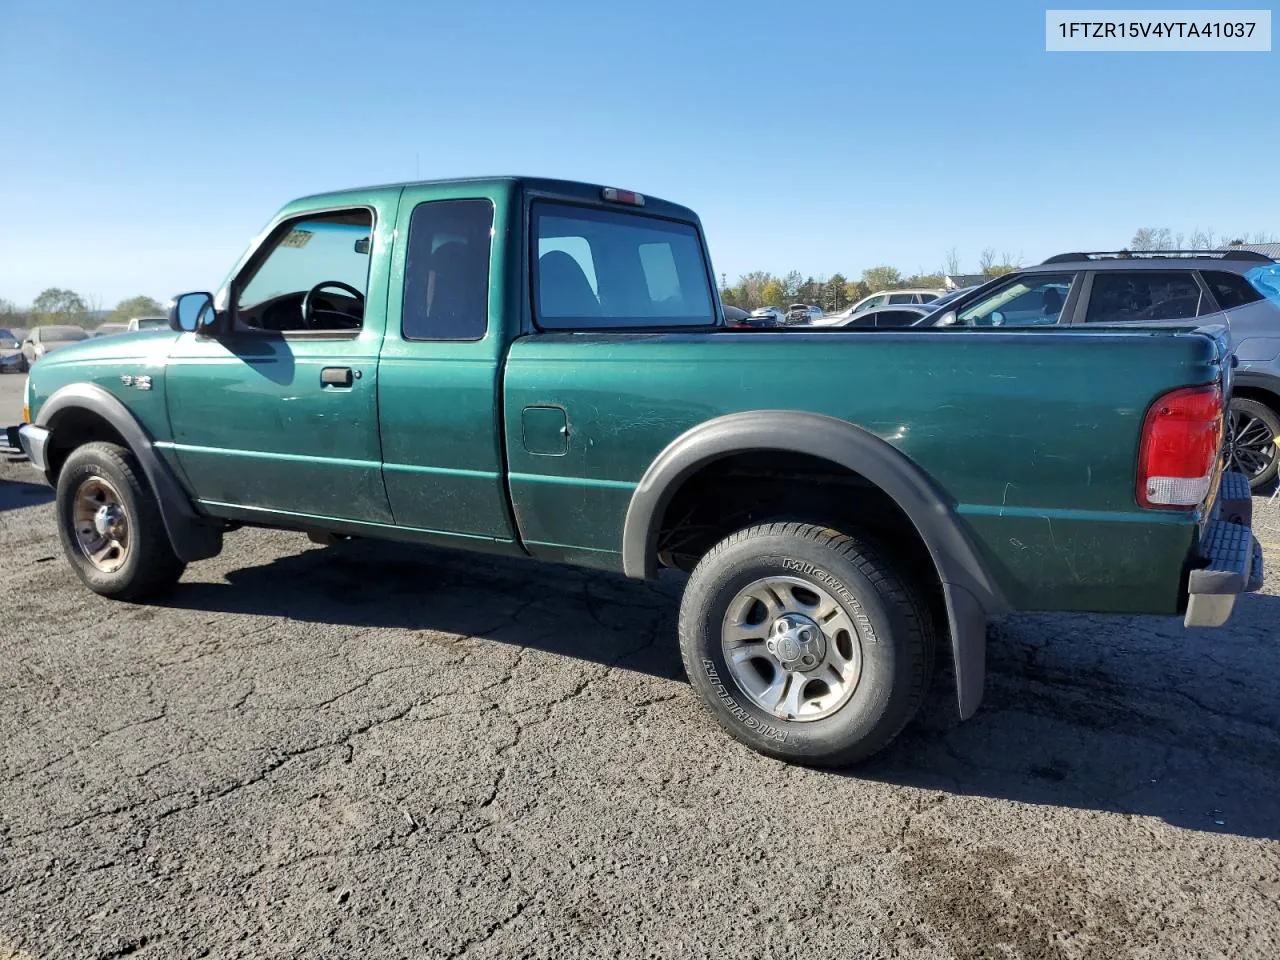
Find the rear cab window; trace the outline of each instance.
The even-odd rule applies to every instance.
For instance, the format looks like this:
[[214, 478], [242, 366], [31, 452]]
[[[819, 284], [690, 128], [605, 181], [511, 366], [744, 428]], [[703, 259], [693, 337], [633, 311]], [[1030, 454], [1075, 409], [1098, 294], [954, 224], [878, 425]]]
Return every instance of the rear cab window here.
[[692, 224], [649, 215], [550, 202], [536, 202], [532, 209], [533, 300], [536, 324], [543, 329], [616, 329], [715, 325], [716, 314], [706, 261], [697, 228]]

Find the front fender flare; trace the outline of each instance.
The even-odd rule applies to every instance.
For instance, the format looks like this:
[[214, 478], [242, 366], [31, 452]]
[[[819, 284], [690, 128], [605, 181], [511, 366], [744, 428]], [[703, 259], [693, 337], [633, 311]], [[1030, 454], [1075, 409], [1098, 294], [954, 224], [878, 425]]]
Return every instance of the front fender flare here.
[[782, 450], [819, 457], [857, 473], [891, 497], [911, 521], [930, 553], [942, 585], [951, 635], [960, 716], [968, 718], [980, 704], [985, 676], [986, 623], [988, 616], [1008, 612], [1008, 604], [946, 498], [925, 473], [900, 451], [865, 429], [836, 418], [806, 412], [767, 410], [726, 415], [696, 426], [671, 442], [653, 461], [633, 493], [624, 524], [622, 554], [624, 572], [632, 578], [649, 579], [657, 574], [657, 541], [666, 508], [681, 485], [703, 467], [728, 455], [766, 449]]
[[122, 402], [103, 388], [94, 384], [78, 383], [65, 386], [54, 392], [41, 406], [35, 423], [51, 432], [51, 442], [56, 443], [56, 423], [59, 415], [72, 410], [88, 411], [106, 421], [123, 439], [139, 463], [156, 496], [167, 534], [175, 554], [185, 563], [214, 557], [221, 549], [221, 531], [196, 512], [187, 494], [166, 462], [156, 453], [151, 436]]

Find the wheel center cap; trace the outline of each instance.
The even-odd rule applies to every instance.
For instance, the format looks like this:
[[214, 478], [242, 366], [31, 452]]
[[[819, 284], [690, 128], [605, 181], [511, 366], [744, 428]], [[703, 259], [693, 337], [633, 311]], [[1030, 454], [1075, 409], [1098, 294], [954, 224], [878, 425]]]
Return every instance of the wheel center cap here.
[[806, 616], [798, 614], [787, 614], [774, 621], [765, 645], [784, 670], [804, 672], [814, 669], [826, 659], [826, 637], [817, 622]]
[[118, 504], [107, 504], [98, 508], [94, 516], [94, 527], [99, 536], [106, 536], [114, 533], [123, 517], [123, 510]]

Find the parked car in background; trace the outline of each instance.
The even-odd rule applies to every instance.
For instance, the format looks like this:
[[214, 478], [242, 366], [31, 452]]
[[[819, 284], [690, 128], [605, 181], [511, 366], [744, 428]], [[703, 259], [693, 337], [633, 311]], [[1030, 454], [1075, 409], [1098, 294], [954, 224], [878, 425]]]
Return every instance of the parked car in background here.
[[935, 289], [907, 289], [882, 291], [869, 295], [850, 307], [848, 313], [851, 315], [880, 306], [927, 303], [936, 300], [947, 291]]
[[37, 326], [31, 329], [21, 349], [27, 368], [44, 356], [71, 344], [88, 339], [88, 334], [83, 328], [72, 326], [51, 325], [49, 326]]
[[122, 323], [108, 322], [100, 325], [92, 332], [91, 337], [98, 337], [112, 335], [130, 331], [128, 323]]
[[752, 311], [751, 317], [760, 320], [766, 320], [771, 322], [759, 324], [762, 326], [781, 326], [786, 324], [786, 318], [784, 313], [779, 307], [773, 306], [759, 307]]
[[822, 317], [822, 309], [816, 306], [799, 303], [790, 306], [786, 314], [786, 324], [791, 325], [807, 325]]
[[1231, 346], [1238, 360], [1230, 407], [1228, 447], [1232, 469], [1245, 474], [1255, 492], [1274, 482], [1280, 469], [1276, 438], [1280, 433], [1280, 264], [1256, 251], [1231, 249], [1211, 251], [1177, 251], [1070, 253], [1052, 257], [1041, 264], [1013, 272], [950, 303], [934, 314], [929, 325], [973, 328], [1057, 325], [1168, 325], [1179, 322], [1228, 323]]
[[877, 307], [860, 313], [843, 320], [838, 326], [849, 328], [873, 327], [878, 328], [901, 328], [914, 326], [919, 324], [932, 313], [931, 304], [903, 304], [901, 305]]
[[22, 344], [14, 332], [6, 328], [0, 328], [0, 373], [22, 373], [27, 369], [25, 358], [22, 352]]
[[837, 312], [821, 316], [812, 322], [816, 326], [842, 326], [854, 315], [877, 307], [893, 305], [909, 305], [930, 303], [944, 295], [945, 291], [915, 289], [905, 290], [881, 291], [859, 300], [849, 307]]
[[128, 321], [127, 328], [128, 332], [136, 332], [146, 330], [168, 329], [168, 321], [166, 317], [143, 317], [141, 318], [132, 318]]
[[722, 305], [727, 327], [738, 329], [762, 329], [779, 327], [779, 325], [772, 316], [757, 316], [740, 308], [728, 305]]

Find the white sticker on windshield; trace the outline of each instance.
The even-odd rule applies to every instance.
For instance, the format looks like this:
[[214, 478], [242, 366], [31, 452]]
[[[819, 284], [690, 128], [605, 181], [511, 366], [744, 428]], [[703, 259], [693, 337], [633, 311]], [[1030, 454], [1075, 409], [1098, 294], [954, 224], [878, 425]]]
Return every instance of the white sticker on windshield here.
[[313, 236], [313, 232], [301, 229], [293, 229], [281, 240], [280, 247], [301, 248], [305, 246]]

